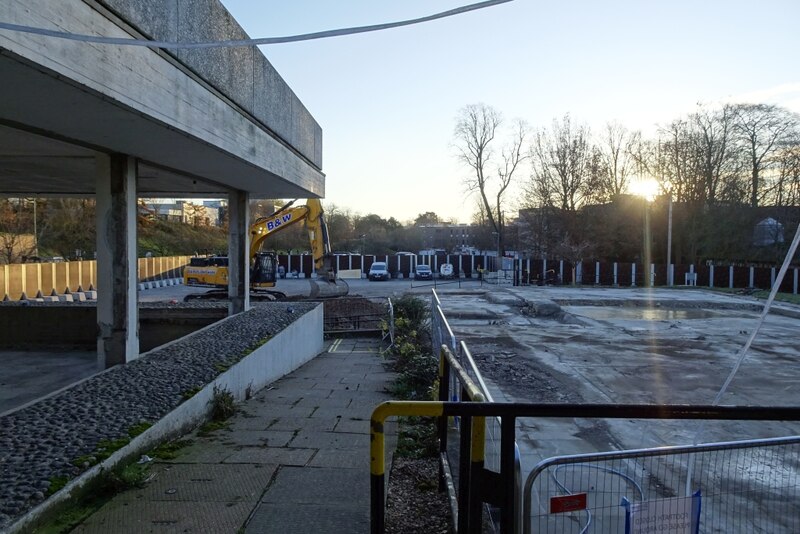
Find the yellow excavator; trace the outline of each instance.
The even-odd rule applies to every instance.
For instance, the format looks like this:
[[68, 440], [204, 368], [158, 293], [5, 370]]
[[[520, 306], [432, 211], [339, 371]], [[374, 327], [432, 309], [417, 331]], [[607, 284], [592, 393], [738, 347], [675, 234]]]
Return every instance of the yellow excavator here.
[[[274, 252], [260, 250], [266, 238], [300, 222], [305, 221], [310, 243], [317, 279], [309, 278], [311, 286], [310, 298], [321, 298], [343, 296], [349, 292], [349, 287], [345, 282], [337, 277], [333, 265], [334, 257], [331, 252], [329, 235], [321, 203], [318, 199], [308, 199], [305, 205], [294, 206], [294, 201], [288, 203], [272, 214], [255, 220], [249, 228], [250, 238], [250, 281], [251, 299], [270, 300], [285, 298], [284, 293], [270, 289], [276, 287], [277, 275], [277, 258]], [[227, 257], [216, 256], [207, 258], [192, 258], [189, 265], [184, 270], [184, 284], [189, 285], [201, 284], [205, 285], [226, 286], [228, 278], [228, 264]], [[184, 300], [226, 298], [228, 293], [223, 290], [213, 290], [205, 293], [188, 295]]]

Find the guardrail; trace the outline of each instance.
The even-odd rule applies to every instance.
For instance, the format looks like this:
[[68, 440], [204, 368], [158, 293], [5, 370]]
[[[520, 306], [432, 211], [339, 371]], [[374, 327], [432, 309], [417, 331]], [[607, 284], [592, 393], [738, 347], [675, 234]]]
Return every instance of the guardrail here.
[[[486, 402], [494, 402], [493, 397], [482, 376], [467, 346], [463, 341], [459, 343], [441, 307], [441, 302], [436, 292], [432, 290], [431, 311], [431, 327], [433, 346], [438, 347], [445, 345], [453, 352], [469, 378], [477, 384]], [[500, 443], [501, 423], [498, 418], [490, 418], [486, 423], [486, 447], [485, 462], [488, 468], [496, 472], [501, 471], [500, 462], [501, 456]], [[450, 380], [446, 383], [440, 380], [440, 388], [445, 385], [450, 389], [447, 397], [440, 396], [440, 400], [458, 401], [461, 388], [456, 375], [451, 375]], [[515, 494], [521, 497], [521, 459], [519, 449], [515, 442], [514, 449], [514, 470]], [[499, 529], [497, 514], [491, 512], [487, 517], [495, 530]], [[449, 466], [452, 462], [448, 462], [442, 466], [446, 474]], [[451, 504], [452, 509], [457, 507]], [[522, 525], [518, 519], [517, 524]]]
[[[797, 508], [800, 490], [796, 462], [800, 454], [800, 436], [787, 437], [554, 457], [539, 462], [526, 480], [524, 494], [524, 533], [562, 533], [579, 528], [596, 532], [697, 532], [701, 524], [705, 532], [800, 532], [800, 515]], [[700, 476], [688, 485], [698, 489], [681, 498], [679, 488], [686, 484], [687, 466], [693, 462]]]
[[[519, 525], [518, 497], [515, 490], [514, 469], [514, 443], [517, 417], [553, 418], [636, 419], [790, 421], [800, 421], [800, 408], [788, 407], [755, 407], [691, 405], [552, 404], [522, 403], [390, 401], [377, 406], [371, 418], [371, 533], [379, 533], [384, 531], [384, 448], [383, 423], [389, 415], [409, 415], [443, 417], [462, 417], [462, 426], [475, 419], [471, 428], [471, 451], [460, 451], [471, 456], [469, 479], [467, 518], [462, 518], [465, 508], [459, 508], [458, 532], [480, 532], [480, 506], [475, 507], [477, 501], [495, 504], [501, 511], [500, 532], [513, 533]], [[501, 446], [500, 473], [494, 473], [483, 468], [483, 434], [479, 422], [480, 418], [499, 417], [501, 421]], [[468, 530], [461, 530], [465, 522]]]

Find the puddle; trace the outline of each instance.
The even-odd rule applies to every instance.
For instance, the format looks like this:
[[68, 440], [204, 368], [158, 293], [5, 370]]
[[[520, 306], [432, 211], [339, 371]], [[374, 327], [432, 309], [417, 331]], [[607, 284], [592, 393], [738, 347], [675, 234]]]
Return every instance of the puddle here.
[[700, 309], [679, 309], [645, 308], [601, 307], [590, 306], [582, 307], [576, 307], [564, 307], [571, 313], [596, 320], [611, 319], [640, 320], [658, 321], [667, 320], [676, 320], [705, 319], [722, 317], [726, 315], [712, 311]]

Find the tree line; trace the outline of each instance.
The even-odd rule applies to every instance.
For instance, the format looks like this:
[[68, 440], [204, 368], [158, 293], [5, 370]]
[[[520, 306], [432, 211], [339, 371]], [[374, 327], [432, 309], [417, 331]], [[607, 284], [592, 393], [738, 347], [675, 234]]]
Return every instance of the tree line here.
[[[506, 224], [507, 214], [519, 211], [524, 234], [513, 240], [515, 246], [535, 254], [550, 255], [579, 252], [582, 256], [633, 261], [641, 252], [644, 200], [627, 198], [635, 185], [645, 179], [654, 181], [658, 198], [652, 207], [656, 234], [661, 233], [668, 203], [674, 203], [674, 234], [678, 261], [694, 262], [707, 259], [764, 259], [776, 252], [752, 249], [753, 224], [766, 215], [780, 217], [786, 231], [794, 230], [800, 217], [800, 116], [776, 105], [739, 103], [713, 106], [700, 104], [695, 111], [659, 127], [655, 136], [648, 138], [613, 121], [596, 133], [567, 113], [547, 126], [532, 128], [519, 119], [512, 122], [502, 137], [503, 116], [491, 106], [477, 103], [460, 109], [453, 136], [458, 158], [470, 169], [464, 182], [468, 191], [476, 193], [478, 204], [475, 216], [499, 235], [504, 248], [510, 236]], [[516, 198], [508, 198], [512, 178], [522, 193]]]

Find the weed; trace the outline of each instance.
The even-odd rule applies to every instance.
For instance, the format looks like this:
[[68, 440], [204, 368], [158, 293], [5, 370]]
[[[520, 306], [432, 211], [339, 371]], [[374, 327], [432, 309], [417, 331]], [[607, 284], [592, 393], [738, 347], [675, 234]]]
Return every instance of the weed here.
[[222, 361], [220, 362], [216, 362], [214, 365], [215, 370], [219, 373], [223, 373], [228, 370], [231, 366], [232, 365], [230, 362], [226, 361]]
[[219, 430], [226, 429], [229, 427], [230, 423], [226, 421], [209, 421], [200, 426], [197, 435], [200, 437], [209, 437], [213, 433]]
[[200, 390], [201, 392], [202, 387], [197, 387], [184, 391], [182, 394], [183, 401], [188, 400], [198, 393]]
[[108, 474], [107, 489], [112, 493], [118, 493], [130, 489], [143, 487], [149, 478], [149, 469], [146, 464], [131, 463], [113, 470]]
[[236, 410], [235, 401], [233, 395], [226, 389], [221, 389], [214, 385], [212, 401], [210, 401], [212, 405], [211, 412], [211, 417], [213, 421], [225, 421], [235, 414]]
[[47, 496], [51, 495], [55, 493], [61, 489], [66, 486], [70, 479], [64, 476], [58, 476], [50, 478], [50, 484], [47, 491]]
[[128, 429], [128, 434], [131, 439], [136, 437], [143, 433], [147, 430], [152, 427], [152, 423], [143, 421]]
[[192, 444], [192, 440], [186, 439], [181, 440], [177, 440], [162, 444], [151, 452], [150, 455], [155, 458], [163, 460], [171, 460], [177, 458], [182, 449]]

